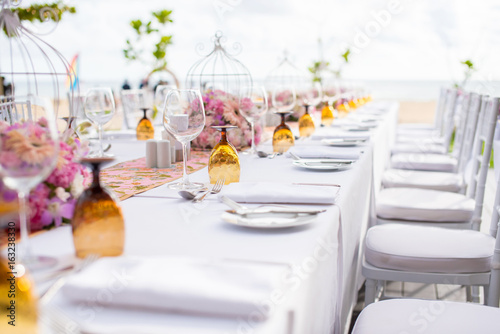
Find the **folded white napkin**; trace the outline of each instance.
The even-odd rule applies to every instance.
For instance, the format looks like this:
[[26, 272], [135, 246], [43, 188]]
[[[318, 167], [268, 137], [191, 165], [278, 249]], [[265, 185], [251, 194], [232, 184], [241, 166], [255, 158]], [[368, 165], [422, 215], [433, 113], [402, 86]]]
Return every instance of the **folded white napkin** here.
[[284, 265], [261, 264], [241, 261], [217, 260], [212, 261], [181, 258], [160, 258], [115, 257], [100, 259], [81, 272], [69, 278], [62, 290], [65, 296], [76, 302], [92, 303], [110, 306], [215, 315], [234, 317], [246, 317], [252, 312], [258, 311], [265, 319], [268, 315], [265, 309], [257, 302], [268, 299], [277, 286], [281, 276], [288, 267]]
[[348, 131], [336, 130], [329, 128], [318, 128], [315, 132], [311, 137], [312, 140], [333, 139], [341, 138], [344, 139], [355, 139], [366, 140], [370, 138], [369, 132], [365, 133], [366, 132], [352, 132]]
[[240, 182], [238, 183], [232, 183], [224, 187], [219, 196], [225, 196], [237, 202], [248, 203], [271, 203], [320, 204], [334, 204], [340, 187], [330, 186], [302, 185], [265, 182]]
[[292, 147], [289, 151], [301, 158], [307, 158], [330, 159], [348, 159], [355, 160], [359, 158], [359, 151], [350, 149], [343, 148], [339, 148], [323, 146], [295, 146], [297, 147]]

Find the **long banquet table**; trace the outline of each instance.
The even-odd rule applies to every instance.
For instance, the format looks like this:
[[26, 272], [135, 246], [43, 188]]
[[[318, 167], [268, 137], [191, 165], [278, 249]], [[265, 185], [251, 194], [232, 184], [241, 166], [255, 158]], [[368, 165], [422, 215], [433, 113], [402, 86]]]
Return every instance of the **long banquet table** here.
[[[300, 169], [292, 165], [289, 156], [279, 156], [273, 159], [263, 159], [255, 156], [241, 155], [241, 182], [251, 181], [321, 183], [339, 184], [341, 188], [335, 204], [327, 206], [311, 205], [306, 206], [328, 209], [311, 224], [286, 229], [272, 230], [250, 229], [231, 225], [221, 220], [221, 213], [229, 208], [214, 196], [210, 196], [204, 202], [196, 204], [180, 199], [176, 192], [164, 185], [134, 196], [121, 202], [126, 224], [126, 238], [124, 256], [200, 258], [237, 262], [241, 264], [264, 264], [283, 266], [285, 275], [281, 277], [277, 295], [269, 296], [268, 300], [255, 303], [272, 308], [271, 316], [265, 321], [257, 321], [250, 316], [237, 318], [163, 312], [148, 310], [122, 309], [83, 304], [73, 304], [60, 292], [53, 300], [51, 304], [63, 311], [89, 333], [253, 333], [294, 334], [347, 333], [352, 310], [357, 300], [357, 292], [363, 281], [360, 274], [361, 242], [373, 211], [373, 195], [378, 189], [381, 175], [386, 166], [390, 146], [394, 139], [398, 108], [398, 103], [381, 101], [369, 104], [364, 109], [383, 110], [378, 127], [372, 130], [371, 139], [366, 145], [341, 149], [362, 151], [358, 161], [348, 170], [336, 172], [321, 172]], [[34, 252], [58, 257], [61, 263], [75, 257], [70, 226], [65, 226], [33, 237]], [[144, 142], [117, 142], [111, 147], [120, 162], [145, 156]], [[189, 175], [192, 181], [208, 183], [208, 174], [206, 168]], [[300, 145], [320, 145], [320, 142], [304, 141]], [[269, 148], [265, 142], [260, 148]]]

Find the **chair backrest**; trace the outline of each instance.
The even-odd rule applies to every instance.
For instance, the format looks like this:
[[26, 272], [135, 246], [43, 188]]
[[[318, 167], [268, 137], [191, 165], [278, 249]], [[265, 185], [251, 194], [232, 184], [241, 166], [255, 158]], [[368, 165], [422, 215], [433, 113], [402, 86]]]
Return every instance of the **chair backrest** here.
[[126, 129], [136, 129], [137, 125], [143, 114], [139, 108], [146, 107], [150, 107], [147, 103], [147, 90], [141, 89], [133, 90], [121, 90], [120, 93], [123, 110], [124, 126], [125, 124]]
[[460, 103], [457, 107], [455, 115], [455, 133], [453, 149], [451, 155], [458, 160], [461, 154], [464, 136], [466, 125], [468, 121], [470, 113], [470, 109], [471, 93], [464, 93], [460, 99]]
[[468, 113], [464, 131], [461, 139], [459, 156], [458, 157], [458, 167], [457, 169], [458, 173], [464, 173], [468, 162], [470, 161], [472, 150], [473, 145], [477, 127], [478, 120], [481, 108], [482, 102], [482, 98], [479, 94], [475, 93], [471, 93], [469, 98], [470, 100]]
[[448, 90], [444, 87], [440, 88], [440, 92], [437, 103], [434, 121], [434, 128], [439, 130], [440, 137], [441, 136], [443, 136], [443, 126], [444, 120], [443, 120], [447, 94], [448, 94]]
[[18, 102], [11, 96], [8, 97], [0, 97], [0, 119], [7, 122], [11, 124], [18, 122], [22, 120], [33, 119], [32, 108], [30, 100]]
[[442, 132], [444, 140], [444, 146], [448, 148], [450, 145], [451, 140], [455, 125], [454, 122], [454, 117], [460, 103], [461, 98], [458, 94], [458, 90], [454, 89], [449, 89], [447, 93], [444, 112], [443, 121], [444, 121], [443, 126], [443, 130]]
[[500, 178], [497, 182], [496, 193], [492, 212], [492, 216], [490, 226], [490, 235], [496, 238], [495, 248], [494, 253], [491, 264], [491, 272], [489, 289], [487, 299], [487, 305], [492, 306], [499, 307], [500, 293]]
[[499, 98], [490, 98], [484, 95], [481, 102], [485, 105], [480, 114], [473, 147], [472, 162], [472, 171], [468, 185], [467, 192], [467, 198], [475, 198], [475, 207], [472, 221], [472, 229], [479, 230], [481, 222], [481, 216], [483, 208], [485, 186], [489, 165], [491, 155], [493, 138], [496, 124], [499, 107]]

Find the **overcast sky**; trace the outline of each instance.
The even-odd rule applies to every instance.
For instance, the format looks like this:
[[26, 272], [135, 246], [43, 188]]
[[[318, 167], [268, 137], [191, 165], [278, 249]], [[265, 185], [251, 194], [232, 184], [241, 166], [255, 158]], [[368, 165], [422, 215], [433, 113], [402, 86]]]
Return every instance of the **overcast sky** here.
[[[133, 19], [149, 20], [151, 10], [172, 9], [174, 22], [167, 31], [173, 35], [173, 44], [167, 50], [168, 65], [183, 81], [190, 66], [201, 57], [194, 50], [198, 43], [205, 43], [205, 50], [210, 49], [213, 34], [220, 28], [227, 37], [227, 46], [231, 47], [233, 42], [240, 42], [244, 48], [238, 57], [256, 78], [263, 78], [275, 67], [286, 49], [297, 66], [303, 69], [321, 57], [337, 66], [344, 48], [349, 45], [355, 52], [344, 72], [344, 78], [359, 80], [459, 80], [462, 74], [460, 60], [471, 59], [479, 70], [475, 78], [479, 80], [500, 80], [500, 24], [500, 3], [490, 0], [479, 1], [375, 0], [336, 0], [332, 1], [314, 0], [187, 0], [183, 1], [163, 0], [71, 0], [66, 2], [76, 7], [77, 14], [65, 16], [56, 30], [45, 38], [69, 59], [76, 53], [81, 54], [81, 77], [83, 81], [123, 81], [126, 77], [135, 84], [151, 70], [147, 66], [127, 63], [122, 54], [126, 38], [134, 36], [128, 22]], [[320, 52], [319, 38], [323, 46]]]

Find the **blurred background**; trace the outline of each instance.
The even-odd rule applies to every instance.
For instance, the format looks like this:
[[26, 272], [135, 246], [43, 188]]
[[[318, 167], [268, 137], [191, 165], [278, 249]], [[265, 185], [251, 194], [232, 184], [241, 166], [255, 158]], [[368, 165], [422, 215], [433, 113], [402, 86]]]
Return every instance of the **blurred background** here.
[[[59, 23], [43, 37], [69, 61], [77, 58], [80, 90], [84, 92], [89, 86], [108, 85], [118, 90], [127, 82], [131, 88], [138, 88], [151, 71], [154, 58], [150, 50], [155, 44], [154, 37], [147, 35], [139, 42], [131, 22], [140, 20], [144, 28], [147, 22], [154, 20], [151, 12], [163, 10], [173, 11], [167, 17], [173, 21], [162, 26], [161, 33], [170, 36], [165, 56], [168, 68], [183, 84], [190, 66], [211, 50], [215, 32], [220, 29], [226, 37], [226, 47], [230, 53], [235, 42], [240, 43], [242, 48], [237, 57], [250, 71], [255, 81], [262, 81], [286, 54], [296, 67], [313, 78], [310, 69], [317, 65], [326, 67], [325, 76], [337, 77], [344, 82], [362, 83], [372, 94], [374, 98], [399, 100], [406, 121], [423, 121], [431, 117], [440, 86], [457, 84], [482, 93], [498, 94], [500, 90], [500, 27], [497, 23], [500, 16], [500, 2], [489, 0], [471, 3], [470, 1], [364, 0], [307, 0], [281, 0], [275, 1], [253, 0], [200, 0], [184, 1], [162, 0], [67, 0], [60, 3], [75, 8], [75, 13], [65, 13]], [[127, 39], [139, 50], [143, 51], [143, 61], [126, 59]], [[153, 87], [160, 80], [174, 81], [171, 77], [164, 78], [152, 75], [148, 84]], [[47, 28], [37, 23], [27, 23], [31, 29], [42, 31]], [[5, 34], [0, 34], [0, 46], [8, 42]], [[36, 2], [23, 0], [20, 5], [25, 7]], [[196, 49], [199, 43], [205, 47], [202, 51]], [[348, 59], [342, 57], [349, 50]]]

